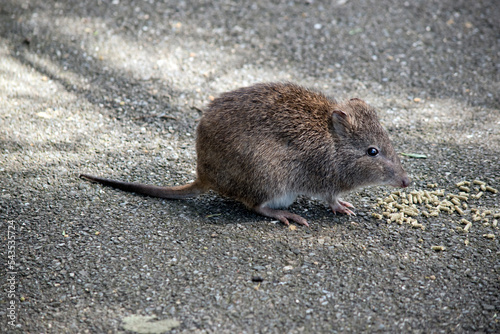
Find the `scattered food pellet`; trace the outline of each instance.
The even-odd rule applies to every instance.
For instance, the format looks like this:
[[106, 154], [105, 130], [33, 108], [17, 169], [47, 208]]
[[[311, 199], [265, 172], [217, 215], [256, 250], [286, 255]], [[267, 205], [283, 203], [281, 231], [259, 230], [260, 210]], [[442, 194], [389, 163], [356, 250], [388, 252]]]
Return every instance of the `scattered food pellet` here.
[[461, 186], [457, 187], [460, 188], [458, 189], [468, 193], [469, 191], [470, 193], [470, 188], [465, 186]]
[[495, 239], [495, 235], [493, 234], [484, 234], [482, 235], [488, 239]]
[[481, 191], [479, 192], [475, 195], [472, 196], [473, 198], [478, 199], [483, 195], [483, 192]]
[[446, 248], [447, 247], [441, 246], [432, 246], [431, 249], [437, 251], [444, 251]]
[[485, 188], [486, 190], [495, 194], [499, 191], [498, 190], [494, 188], [493, 188], [490, 186], [486, 186]]
[[[460, 190], [458, 194], [448, 193], [443, 189], [437, 189], [437, 183], [430, 183], [426, 185], [427, 189], [417, 190], [413, 190], [408, 193], [400, 190], [394, 191], [384, 198], [377, 198], [377, 205], [383, 212], [372, 212], [370, 216], [375, 219], [381, 220], [383, 219], [389, 224], [394, 222], [400, 225], [406, 224], [414, 228], [420, 228], [425, 231], [425, 226], [421, 222], [419, 217], [429, 220], [443, 215], [450, 216], [449, 223], [456, 222], [462, 226], [450, 227], [449, 231], [457, 231], [468, 233], [472, 230], [478, 233], [480, 232], [490, 234], [483, 229], [498, 229], [498, 218], [500, 218], [500, 213], [484, 208], [484, 212], [475, 207], [475, 200], [480, 198], [491, 199], [492, 194], [496, 194], [496, 189], [489, 186], [484, 181], [476, 180], [470, 182], [465, 180], [454, 184]], [[451, 217], [455, 215], [458, 219], [455, 220]], [[441, 250], [437, 245], [434, 250]], [[472, 229], [472, 224], [477, 224]], [[442, 226], [447, 226], [444, 222]], [[471, 192], [477, 192], [472, 195]], [[469, 241], [464, 242], [467, 245]], [[483, 201], [480, 205], [484, 205]]]

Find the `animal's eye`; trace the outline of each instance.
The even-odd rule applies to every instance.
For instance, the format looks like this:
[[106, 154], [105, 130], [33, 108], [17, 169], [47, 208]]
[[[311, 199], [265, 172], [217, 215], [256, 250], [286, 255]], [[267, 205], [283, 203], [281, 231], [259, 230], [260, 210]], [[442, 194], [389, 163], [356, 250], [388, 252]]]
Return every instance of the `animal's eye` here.
[[367, 154], [370, 156], [375, 156], [379, 154], [379, 150], [377, 148], [371, 147], [369, 149], [368, 147]]

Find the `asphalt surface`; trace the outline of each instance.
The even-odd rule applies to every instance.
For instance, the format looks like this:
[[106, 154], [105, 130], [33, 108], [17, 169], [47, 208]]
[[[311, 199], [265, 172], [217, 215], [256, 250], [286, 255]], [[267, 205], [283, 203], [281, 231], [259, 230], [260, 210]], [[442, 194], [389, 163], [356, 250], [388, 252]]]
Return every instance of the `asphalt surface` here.
[[[262, 81], [289, 80], [340, 98], [359, 97], [374, 105], [398, 152], [425, 154], [427, 160], [402, 156], [403, 164], [415, 182], [409, 191], [430, 190], [426, 185], [434, 183], [448, 194], [458, 194], [456, 182], [480, 180], [500, 190], [500, 47], [500, 7], [497, 1], [258, 1], [242, 5], [235, 1], [27, 1], [3, 0], [0, 6], [0, 225], [2, 275], [0, 299], [0, 331], [30, 333], [164, 333], [334, 333], [338, 332], [489, 333], [500, 332], [500, 257], [498, 219], [500, 194], [487, 191], [478, 199], [470, 197], [463, 216], [443, 212], [435, 217], [416, 217], [425, 229], [375, 219], [370, 214], [382, 212], [374, 204], [394, 189], [375, 187], [353, 193], [345, 199], [356, 205], [356, 217], [331, 214], [323, 203], [302, 197], [289, 209], [307, 218], [311, 227], [287, 227], [247, 211], [243, 205], [212, 193], [191, 200], [171, 201], [143, 197], [95, 185], [78, 179], [80, 172], [162, 185], [183, 184], [195, 178], [195, 127], [206, 104], [221, 92]], [[463, 231], [462, 217], [473, 223], [467, 233]], [[480, 192], [479, 185], [471, 184], [470, 195]]]

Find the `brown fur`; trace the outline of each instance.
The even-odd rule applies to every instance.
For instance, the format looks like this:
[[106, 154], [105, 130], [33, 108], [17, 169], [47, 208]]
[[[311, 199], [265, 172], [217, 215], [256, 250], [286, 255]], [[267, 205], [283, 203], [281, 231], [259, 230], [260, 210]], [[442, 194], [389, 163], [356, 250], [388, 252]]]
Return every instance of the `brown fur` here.
[[[124, 183], [87, 176], [85, 178], [125, 190], [158, 197], [173, 198], [184, 198], [190, 195], [195, 196], [210, 189], [240, 201], [257, 212], [280, 220], [287, 224], [289, 218], [307, 226], [303, 217], [273, 208], [282, 204], [286, 206], [298, 195], [316, 196], [328, 202], [332, 210], [350, 214], [350, 204], [339, 200], [339, 195], [360, 187], [375, 184], [387, 184], [399, 187], [409, 186], [410, 180], [402, 167], [385, 130], [381, 127], [374, 109], [361, 100], [353, 99], [340, 103], [317, 92], [290, 83], [267, 83], [252, 86], [225, 93], [210, 103], [199, 124], [197, 131], [197, 181], [183, 188], [158, 187]], [[380, 153], [374, 157], [367, 155], [368, 147], [376, 147]]]

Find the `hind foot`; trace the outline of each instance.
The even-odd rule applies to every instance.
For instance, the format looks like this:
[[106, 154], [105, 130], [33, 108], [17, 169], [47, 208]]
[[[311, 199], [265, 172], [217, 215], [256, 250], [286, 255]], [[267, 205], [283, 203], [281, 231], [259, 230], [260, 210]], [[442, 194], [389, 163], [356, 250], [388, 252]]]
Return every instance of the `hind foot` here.
[[262, 215], [272, 218], [277, 219], [283, 223], [288, 226], [289, 224], [289, 219], [301, 225], [309, 226], [306, 220], [302, 217], [284, 210], [280, 210], [272, 209], [268, 207], [264, 206], [256, 206], [252, 209], [256, 212]]

